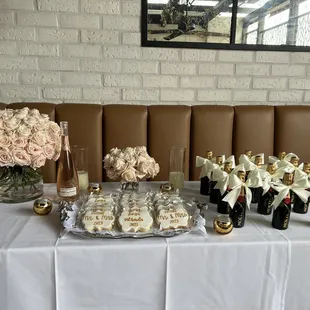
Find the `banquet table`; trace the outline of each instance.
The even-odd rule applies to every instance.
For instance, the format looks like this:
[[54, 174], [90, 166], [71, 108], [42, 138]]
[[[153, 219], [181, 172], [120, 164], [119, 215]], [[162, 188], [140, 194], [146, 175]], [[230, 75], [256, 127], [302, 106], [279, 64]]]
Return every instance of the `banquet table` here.
[[[256, 205], [252, 205], [252, 209], [247, 211], [246, 225], [242, 228], [234, 229], [230, 235], [219, 235], [212, 230], [212, 221], [216, 214], [216, 206], [208, 203], [208, 209], [205, 213], [207, 235], [197, 232], [168, 238], [158, 237], [142, 239], [88, 239], [70, 233], [60, 238], [61, 227], [58, 212], [54, 211], [46, 216], [36, 216], [32, 210], [33, 201], [17, 204], [0, 204], [0, 310], [165, 310], [247, 310], [310, 309], [310, 216], [292, 213], [289, 228], [285, 231], [278, 231], [271, 227], [271, 216], [264, 216], [256, 213]], [[195, 198], [202, 202], [208, 202], [208, 197], [199, 195], [199, 182], [186, 182], [182, 195], [189, 199]], [[55, 184], [44, 184], [44, 196], [56, 195]], [[119, 189], [119, 183], [102, 183], [105, 193]], [[140, 190], [159, 188], [159, 183], [153, 182], [140, 183]]]

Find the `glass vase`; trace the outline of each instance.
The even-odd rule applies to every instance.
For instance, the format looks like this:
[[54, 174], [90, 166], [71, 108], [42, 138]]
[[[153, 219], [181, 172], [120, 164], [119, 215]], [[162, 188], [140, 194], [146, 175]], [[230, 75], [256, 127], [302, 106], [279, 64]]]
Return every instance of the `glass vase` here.
[[14, 166], [12, 167], [0, 167], [0, 202], [5, 203], [18, 203], [27, 201], [35, 199], [43, 195], [43, 180], [42, 175], [40, 169], [35, 169], [29, 166]]
[[121, 189], [122, 191], [126, 190], [133, 191], [138, 191], [139, 189], [139, 182], [131, 182], [121, 181]]

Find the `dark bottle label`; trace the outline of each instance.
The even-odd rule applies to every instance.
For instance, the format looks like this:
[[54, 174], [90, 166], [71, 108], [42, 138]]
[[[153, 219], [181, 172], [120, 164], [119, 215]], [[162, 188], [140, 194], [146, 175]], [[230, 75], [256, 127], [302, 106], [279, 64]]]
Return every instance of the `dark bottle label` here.
[[295, 213], [304, 214], [308, 212], [309, 200], [305, 203], [299, 198], [299, 196], [294, 193], [294, 201], [293, 210]]
[[217, 182], [215, 181], [211, 181], [211, 188], [210, 199], [210, 203], [217, 204], [220, 198], [220, 190], [214, 188]]
[[250, 189], [252, 193], [252, 199], [251, 203], [258, 203], [259, 201], [259, 199], [263, 190], [261, 187], [257, 187], [259, 188], [250, 188]]
[[280, 230], [284, 230], [288, 228], [290, 217], [291, 207], [291, 203], [289, 199], [287, 198], [286, 197], [274, 211], [273, 213], [272, 224], [273, 227]]
[[230, 216], [231, 218], [233, 223], [233, 227], [238, 228], [239, 228], [243, 227], [245, 223], [246, 207], [246, 202], [244, 198], [242, 203], [239, 199], [237, 202], [236, 202], [233, 209], [232, 208], [230, 212]]
[[220, 198], [218, 202], [217, 208], [217, 212], [223, 214], [229, 214], [230, 212], [230, 207], [228, 203], [229, 202], [223, 201], [223, 198], [227, 195], [228, 191], [227, 191], [222, 195], [220, 195]]
[[257, 208], [257, 212], [264, 215], [270, 215], [272, 212], [272, 206], [271, 206], [274, 200], [274, 193], [271, 187], [270, 190], [259, 198], [258, 206]]
[[203, 195], [209, 196], [211, 191], [211, 186], [210, 182], [211, 182], [209, 178], [206, 176], [199, 179], [201, 180], [200, 187], [200, 194]]

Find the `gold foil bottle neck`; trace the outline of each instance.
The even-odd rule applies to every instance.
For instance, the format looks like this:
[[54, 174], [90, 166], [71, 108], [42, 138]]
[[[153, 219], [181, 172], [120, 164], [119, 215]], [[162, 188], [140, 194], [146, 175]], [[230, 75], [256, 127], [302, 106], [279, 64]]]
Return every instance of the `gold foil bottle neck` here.
[[286, 152], [282, 151], [280, 151], [278, 155], [278, 158], [281, 160], [283, 160], [286, 155]]
[[205, 154], [205, 158], [209, 160], [211, 160], [213, 157], [213, 152], [211, 151], [206, 151]]
[[267, 173], [268, 171], [270, 175], [273, 175], [275, 173], [276, 169], [276, 165], [273, 163], [268, 163], [267, 167], [266, 171], [267, 169]]
[[255, 156], [255, 158], [254, 162], [256, 166], [261, 167], [263, 164], [263, 160], [262, 156], [258, 155], [259, 156]]
[[303, 168], [303, 172], [304, 172], [309, 175], [310, 173], [310, 163], [306, 162], [308, 163], [304, 163]]
[[293, 183], [294, 175], [293, 173], [284, 173], [283, 180], [283, 184], [287, 185], [288, 186], [292, 184]]
[[220, 167], [223, 163], [223, 156], [221, 155], [219, 156], [217, 156], [216, 159], [216, 164], [220, 165]]
[[225, 162], [224, 165], [224, 169], [223, 170], [228, 173], [230, 173], [232, 170], [232, 162]]
[[252, 151], [250, 150], [246, 150], [245, 153], [245, 155], [249, 157], [250, 159], [252, 156]]
[[239, 171], [238, 170], [237, 175], [242, 182], [245, 182], [246, 174], [244, 171]]
[[290, 162], [296, 167], [298, 167], [299, 163], [299, 158], [295, 157], [291, 157], [291, 158]]

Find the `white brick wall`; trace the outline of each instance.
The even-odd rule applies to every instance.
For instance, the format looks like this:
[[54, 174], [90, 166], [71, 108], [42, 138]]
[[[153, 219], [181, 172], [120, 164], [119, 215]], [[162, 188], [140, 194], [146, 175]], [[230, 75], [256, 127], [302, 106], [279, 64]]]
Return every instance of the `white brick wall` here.
[[142, 48], [140, 27], [141, 1], [125, 0], [0, 0], [0, 102], [29, 101], [44, 101], [56, 103], [67, 102], [145, 104], [226, 104], [230, 105], [251, 104], [310, 104], [310, 53], [218, 50], [158, 48]]

